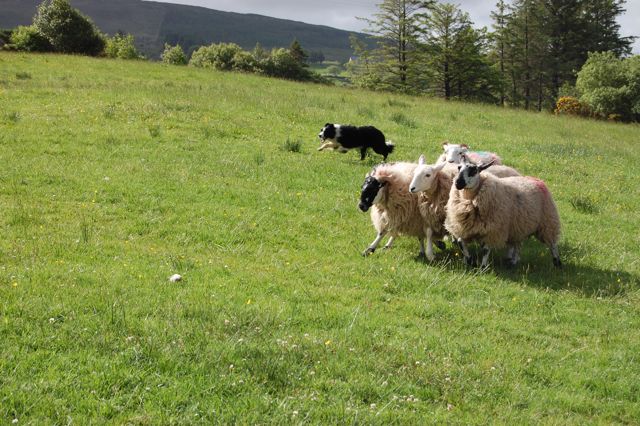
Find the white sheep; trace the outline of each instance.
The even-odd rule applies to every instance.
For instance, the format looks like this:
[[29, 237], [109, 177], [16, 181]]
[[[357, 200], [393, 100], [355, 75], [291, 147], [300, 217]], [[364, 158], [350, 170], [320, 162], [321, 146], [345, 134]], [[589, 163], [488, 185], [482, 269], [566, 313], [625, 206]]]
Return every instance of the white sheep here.
[[520, 244], [531, 235], [535, 235], [538, 239], [549, 247], [556, 267], [561, 267], [558, 246], [558, 241], [560, 234], [560, 221], [556, 205], [545, 183], [537, 178], [521, 176], [498, 178], [491, 174], [481, 172], [489, 167], [491, 163], [478, 165], [464, 162], [452, 187], [447, 205], [446, 228], [461, 243], [466, 262], [470, 265], [471, 259], [466, 244], [474, 240], [480, 241], [483, 253], [482, 266], [487, 266], [491, 248], [508, 247], [508, 255], [511, 265], [518, 264]]
[[[419, 208], [426, 228], [425, 232], [427, 238], [426, 255], [429, 260], [434, 260], [432, 241], [432, 237], [442, 238], [448, 234], [444, 226], [446, 215], [446, 208], [453, 180], [458, 172], [458, 165], [444, 162], [440, 162], [435, 165], [425, 165], [425, 156], [421, 155], [413, 174], [409, 189], [413, 193], [419, 193]], [[501, 165], [493, 165], [486, 171], [500, 177], [521, 176], [515, 169]]]
[[398, 162], [400, 163], [383, 164], [376, 166], [366, 177], [362, 187], [359, 208], [365, 212], [371, 208], [371, 221], [377, 232], [376, 238], [363, 253], [364, 256], [373, 253], [385, 235], [389, 233], [391, 237], [385, 246], [386, 249], [392, 246], [394, 238], [399, 235], [405, 235], [417, 237], [420, 244], [420, 257], [425, 255], [424, 243], [425, 229], [419, 207], [419, 198], [417, 194], [409, 193], [408, 188], [415, 169], [418, 165], [414, 163]]
[[500, 157], [495, 153], [483, 151], [470, 151], [468, 145], [464, 144], [452, 144], [445, 141], [442, 146], [444, 151], [444, 153], [438, 158], [437, 163], [444, 162], [459, 164], [463, 162], [463, 155], [467, 156], [467, 159], [477, 164], [493, 162], [493, 164], [498, 165], [502, 164]]
[[433, 248], [433, 238], [441, 239], [447, 234], [444, 224], [446, 213], [446, 207], [452, 182], [458, 171], [456, 165], [443, 162], [433, 165], [426, 165], [424, 155], [421, 155], [419, 159], [418, 164], [413, 173], [412, 179], [409, 185], [410, 193], [419, 193], [418, 206], [425, 230], [427, 240], [426, 251], [426, 258], [431, 261], [434, 259]]

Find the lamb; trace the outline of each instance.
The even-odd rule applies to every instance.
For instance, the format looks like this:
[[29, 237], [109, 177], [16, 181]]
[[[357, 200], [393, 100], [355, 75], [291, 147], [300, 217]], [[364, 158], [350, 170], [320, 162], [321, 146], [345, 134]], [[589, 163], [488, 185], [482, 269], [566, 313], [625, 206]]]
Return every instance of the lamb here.
[[444, 228], [460, 241], [467, 264], [471, 264], [471, 257], [465, 244], [477, 239], [481, 244], [483, 254], [482, 267], [487, 266], [491, 248], [508, 247], [508, 259], [513, 267], [519, 260], [520, 244], [532, 234], [550, 248], [554, 265], [558, 268], [562, 266], [558, 249], [558, 241], [560, 234], [560, 220], [556, 205], [545, 183], [534, 177], [512, 177], [498, 178], [489, 173], [480, 173], [491, 166], [492, 162], [479, 165], [463, 163], [452, 187], [447, 205], [447, 214]]
[[[425, 156], [421, 154], [409, 187], [410, 193], [419, 193], [419, 207], [426, 229], [427, 244], [426, 249], [426, 256], [431, 262], [434, 258], [432, 244], [432, 237], [442, 238], [448, 234], [444, 226], [446, 215], [446, 208], [453, 180], [458, 172], [458, 167], [453, 163], [440, 162], [435, 165], [425, 165]], [[487, 171], [499, 177], [521, 176], [515, 169], [501, 165], [492, 165]]]
[[467, 159], [478, 164], [483, 162], [487, 163], [493, 160], [493, 164], [498, 165], [503, 164], [500, 158], [496, 153], [481, 151], [470, 151], [468, 145], [464, 144], [451, 144], [445, 141], [442, 146], [443, 147], [444, 153], [438, 158], [437, 163], [442, 162], [446, 162], [458, 164], [463, 163], [462, 155], [466, 155]]
[[407, 190], [415, 169], [418, 165], [414, 163], [398, 162], [400, 163], [383, 164], [376, 166], [366, 177], [362, 187], [359, 209], [366, 213], [371, 207], [371, 221], [377, 232], [376, 238], [365, 250], [362, 254], [366, 256], [374, 252], [385, 235], [390, 232], [391, 237], [384, 248], [390, 248], [398, 235], [407, 235], [417, 237], [420, 244], [420, 256], [425, 256], [424, 239], [426, 233], [419, 207], [419, 199], [418, 194], [411, 193]]

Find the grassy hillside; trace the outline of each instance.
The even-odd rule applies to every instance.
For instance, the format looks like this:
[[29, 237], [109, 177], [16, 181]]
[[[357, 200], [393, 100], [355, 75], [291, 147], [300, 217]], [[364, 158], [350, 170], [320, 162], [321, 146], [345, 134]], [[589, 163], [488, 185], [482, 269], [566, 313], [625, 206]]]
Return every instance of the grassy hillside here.
[[[635, 423], [640, 417], [640, 238], [639, 127], [556, 117], [482, 106], [359, 91], [148, 63], [0, 53], [0, 421], [20, 424], [108, 422], [142, 424], [235, 422], [246, 423], [348, 423], [581, 424]], [[554, 271], [548, 251], [533, 239], [524, 246], [521, 266], [512, 271], [503, 267], [497, 252], [490, 272], [466, 270], [453, 249], [438, 253], [433, 265], [416, 258], [418, 242], [404, 237], [392, 250], [364, 258], [359, 254], [375, 237], [368, 216], [356, 210], [359, 187], [378, 156], [359, 162], [357, 153], [317, 152], [317, 133], [326, 121], [375, 124], [398, 145], [390, 160], [415, 160], [422, 152], [434, 161], [444, 138], [500, 153], [506, 163], [546, 180], [557, 202], [564, 228], [560, 252], [566, 268]], [[300, 153], [283, 148], [287, 142], [301, 142]], [[174, 272], [185, 276], [179, 284], [167, 281]]]
[[[296, 37], [307, 51], [322, 51], [327, 59], [346, 62], [353, 52], [350, 46], [349, 38], [350, 32], [321, 25], [316, 25], [252, 14], [244, 14], [220, 11], [200, 7], [139, 0], [71, 0], [71, 4], [93, 19], [101, 30], [111, 35], [121, 31], [133, 34], [139, 49], [148, 57], [159, 58], [165, 42], [173, 44], [179, 43], [189, 53], [199, 46], [222, 42], [234, 42], [246, 49], [252, 49], [259, 41], [264, 48], [287, 47]], [[42, 0], [0, 0], [0, 28], [12, 28], [18, 25], [30, 25], [37, 9]]]

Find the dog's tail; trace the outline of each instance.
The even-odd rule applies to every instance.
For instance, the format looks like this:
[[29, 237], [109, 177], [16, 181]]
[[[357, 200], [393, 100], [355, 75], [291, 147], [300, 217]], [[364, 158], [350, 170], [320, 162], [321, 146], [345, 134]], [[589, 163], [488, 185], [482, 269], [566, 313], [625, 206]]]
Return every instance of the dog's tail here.
[[392, 141], [388, 141], [384, 144], [386, 144], [387, 150], [387, 155], [392, 153], [395, 147], [395, 145]]

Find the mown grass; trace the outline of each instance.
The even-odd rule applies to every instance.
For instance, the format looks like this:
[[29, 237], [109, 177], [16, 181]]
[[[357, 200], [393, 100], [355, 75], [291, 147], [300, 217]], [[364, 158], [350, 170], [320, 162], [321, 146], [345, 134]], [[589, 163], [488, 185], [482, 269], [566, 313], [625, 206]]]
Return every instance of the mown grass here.
[[[2, 53], [0, 57], [0, 308], [0, 423], [164, 423], [545, 423], [549, 424], [634, 423], [640, 418], [639, 192], [639, 127], [565, 118], [481, 106], [312, 85], [148, 63]], [[374, 124], [398, 145], [390, 160], [416, 160], [421, 153], [435, 160], [444, 139], [498, 152], [507, 164], [546, 180], [558, 204], [564, 228], [560, 250], [566, 268], [554, 271], [548, 251], [534, 240], [525, 244], [521, 267], [509, 271], [496, 256], [492, 271], [465, 270], [453, 249], [439, 254], [434, 265], [417, 259], [417, 242], [401, 238], [394, 249], [364, 259], [359, 254], [375, 236], [367, 215], [359, 213], [355, 204], [364, 175], [380, 158], [375, 155], [359, 163], [357, 153], [317, 152], [317, 133], [325, 122]], [[167, 281], [174, 272], [185, 277], [179, 284]]]

